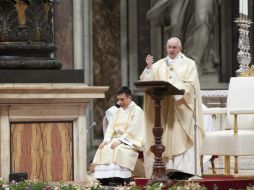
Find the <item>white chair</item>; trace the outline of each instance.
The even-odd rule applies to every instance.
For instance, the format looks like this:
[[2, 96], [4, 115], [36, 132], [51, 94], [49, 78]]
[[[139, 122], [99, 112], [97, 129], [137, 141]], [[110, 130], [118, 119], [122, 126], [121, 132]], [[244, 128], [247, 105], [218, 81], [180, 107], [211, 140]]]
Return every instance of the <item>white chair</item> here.
[[[217, 107], [213, 108], [208, 108], [203, 106], [204, 121], [205, 133], [208, 134], [213, 131], [223, 130], [225, 129], [223, 123], [222, 118], [225, 118], [226, 112], [226, 108], [221, 108]], [[205, 172], [208, 168], [208, 161], [210, 161], [212, 168], [212, 173], [215, 174], [216, 174], [215, 164], [214, 162], [217, 157], [218, 159], [218, 155], [205, 155], [201, 154], [200, 159], [201, 162], [200, 163], [202, 176], [204, 174], [204, 170]]]
[[254, 90], [254, 77], [232, 77], [230, 80], [228, 93], [227, 104], [226, 108], [218, 108], [208, 109], [206, 113], [219, 114], [227, 114], [226, 119], [227, 125], [225, 130], [217, 131], [207, 132], [204, 142], [201, 148], [201, 161], [204, 154], [205, 155], [212, 155], [225, 156], [225, 174], [230, 174], [230, 156], [234, 156], [235, 162], [234, 173], [238, 175], [238, 156], [254, 155]]

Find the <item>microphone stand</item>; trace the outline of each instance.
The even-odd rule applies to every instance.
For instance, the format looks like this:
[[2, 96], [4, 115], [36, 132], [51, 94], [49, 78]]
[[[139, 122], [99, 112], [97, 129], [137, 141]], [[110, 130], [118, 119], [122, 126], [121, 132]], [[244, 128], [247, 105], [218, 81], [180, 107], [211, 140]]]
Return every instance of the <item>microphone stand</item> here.
[[86, 133], [88, 133], [92, 128], [96, 126], [96, 122], [93, 122], [91, 126], [87, 129], [86, 128]]
[[194, 155], [195, 153], [194, 158], [194, 163], [195, 161], [194, 166], [195, 167], [194, 170], [195, 168], [194, 172], [195, 176], [199, 176], [197, 174], [197, 124], [196, 109], [196, 90], [193, 84], [191, 83], [193, 82], [187, 81], [182, 81], [185, 83], [189, 83], [187, 84], [191, 85], [192, 88], [194, 93], [194, 115], [193, 113], [194, 117]]

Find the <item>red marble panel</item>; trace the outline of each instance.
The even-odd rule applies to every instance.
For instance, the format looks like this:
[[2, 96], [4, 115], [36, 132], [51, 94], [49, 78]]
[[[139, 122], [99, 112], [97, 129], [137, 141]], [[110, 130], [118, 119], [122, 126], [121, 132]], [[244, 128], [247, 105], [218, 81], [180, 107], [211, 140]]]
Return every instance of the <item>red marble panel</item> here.
[[27, 172], [30, 179], [35, 177], [43, 181], [69, 181], [73, 180], [72, 175], [73, 168], [72, 167], [72, 123], [12, 123], [11, 126], [11, 173], [20, 172]]

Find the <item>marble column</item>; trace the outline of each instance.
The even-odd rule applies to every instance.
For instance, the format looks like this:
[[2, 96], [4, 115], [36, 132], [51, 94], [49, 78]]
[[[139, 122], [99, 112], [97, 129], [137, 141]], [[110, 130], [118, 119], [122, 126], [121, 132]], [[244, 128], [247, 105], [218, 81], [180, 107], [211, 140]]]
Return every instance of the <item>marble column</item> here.
[[[137, 16], [138, 24], [138, 45], [139, 43], [138, 52], [138, 71], [137, 69], [138, 74], [137, 74], [139, 78], [139, 76], [142, 72], [146, 65], [145, 60], [145, 56], [146, 58], [147, 54], [152, 54], [152, 45], [151, 47], [152, 37], [151, 38], [152, 33], [150, 23], [151, 22], [147, 19], [146, 18], [146, 14], [149, 9], [150, 9], [150, 5], [149, 1], [145, 0], [139, 0], [137, 6], [139, 7], [138, 10], [138, 18]], [[155, 33], [153, 34], [159, 36], [159, 35], [158, 31], [157, 33]], [[160, 46], [161, 49], [164, 47]]]
[[83, 19], [82, 15], [83, 9], [82, 4], [82, 0], [74, 0], [73, 3], [73, 33], [74, 33], [73, 37], [74, 45], [73, 49], [74, 57], [74, 68], [77, 69], [83, 69]]
[[55, 40], [57, 48], [56, 52], [55, 53], [56, 59], [60, 61], [62, 64], [62, 69], [73, 69], [74, 67], [73, 61], [74, 57], [73, 50], [73, 21], [72, 23], [73, 18], [72, 13], [73, 15], [73, 11], [72, 9], [73, 5], [73, 1], [71, 0], [64, 0], [66, 1], [61, 1], [61, 3], [56, 4], [55, 9]]
[[94, 119], [98, 125], [95, 129], [95, 138], [102, 138], [102, 119], [105, 114], [105, 109], [109, 107], [115, 103], [114, 91], [121, 86], [121, 63], [120, 32], [120, 0], [97, 0], [92, 2], [92, 9], [93, 15], [92, 19], [93, 33], [92, 39], [93, 39], [93, 85], [110, 85], [110, 90], [107, 94], [105, 100], [96, 100], [94, 103]]

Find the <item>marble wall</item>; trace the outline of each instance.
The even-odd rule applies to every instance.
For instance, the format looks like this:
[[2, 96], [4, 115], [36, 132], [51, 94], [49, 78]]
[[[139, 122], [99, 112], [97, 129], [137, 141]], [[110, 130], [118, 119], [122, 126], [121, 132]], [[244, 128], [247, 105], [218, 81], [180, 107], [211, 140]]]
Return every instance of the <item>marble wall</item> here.
[[98, 126], [95, 129], [95, 138], [102, 138], [102, 119], [105, 114], [105, 109], [106, 109], [115, 103], [114, 91], [121, 86], [121, 68], [120, 33], [120, 0], [92, 0], [92, 10], [93, 14], [92, 18], [93, 36], [93, 69], [94, 73], [93, 81], [94, 81], [93, 85], [98, 86], [111, 86], [107, 94], [105, 100], [96, 100], [94, 103], [94, 119]]
[[73, 0], [63, 0], [65, 1], [60, 1], [60, 3], [56, 4], [55, 9], [55, 40], [57, 48], [56, 52], [55, 53], [56, 59], [60, 61], [62, 64], [62, 69], [72, 69], [74, 68], [73, 55], [73, 7]]
[[145, 60], [146, 56], [149, 54], [151, 54], [151, 37], [150, 26], [150, 22], [147, 18], [146, 20], [146, 14], [149, 9], [150, 9], [150, 5], [149, 1], [145, 0], [138, 0], [137, 4], [138, 8], [138, 19], [137, 17], [138, 23], [138, 42], [139, 46], [138, 51], [138, 74], [141, 74], [146, 65]]

